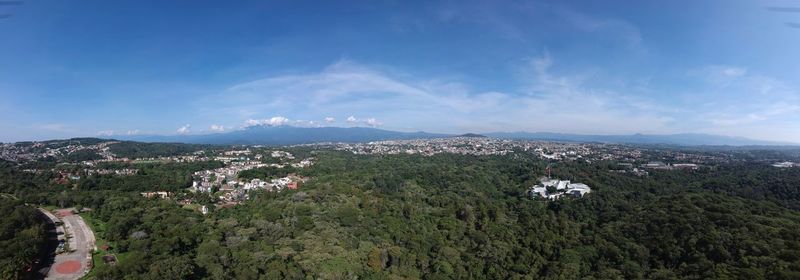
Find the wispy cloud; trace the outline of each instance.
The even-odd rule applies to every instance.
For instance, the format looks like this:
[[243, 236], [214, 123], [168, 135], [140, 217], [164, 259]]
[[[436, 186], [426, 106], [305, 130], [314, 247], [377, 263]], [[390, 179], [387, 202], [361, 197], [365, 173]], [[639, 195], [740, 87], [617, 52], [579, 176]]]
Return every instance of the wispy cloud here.
[[225, 127], [221, 125], [212, 124], [209, 128], [211, 131], [216, 132], [223, 132], [225, 131]]
[[77, 130], [76, 129], [68, 125], [59, 123], [50, 123], [46, 124], [43, 124], [38, 126], [40, 129], [54, 132], [58, 132], [67, 133], [74, 132]]
[[97, 137], [98, 136], [102, 136], [107, 137], [117, 135], [126, 135], [130, 136], [134, 135], [138, 135], [142, 132], [141, 131], [137, 129], [131, 129], [133, 130], [122, 131], [118, 132], [114, 130], [103, 130], [96, 132]]
[[734, 134], [758, 138], [783, 139], [800, 139], [800, 130], [796, 124], [800, 119], [800, 97], [798, 91], [784, 81], [755, 72], [742, 67], [726, 65], [711, 65], [689, 71], [690, 78], [695, 78], [700, 83], [689, 92], [676, 94], [693, 97], [687, 102], [675, 104], [672, 106], [686, 106], [694, 116], [686, 116], [686, 123], [697, 123], [700, 129], [711, 133]]
[[[352, 115], [346, 118], [346, 122], [351, 125], [406, 127], [411, 129], [444, 130], [451, 131], [460, 129], [503, 130], [537, 129], [542, 130], [577, 131], [584, 129], [615, 128], [614, 132], [630, 132], [663, 127], [668, 118], [635, 111], [635, 106], [626, 103], [630, 99], [620, 98], [616, 93], [586, 88], [577, 78], [550, 74], [550, 69], [554, 63], [549, 54], [530, 60], [530, 75], [521, 75], [519, 92], [474, 91], [468, 85], [455, 81], [436, 79], [402, 79], [397, 76], [410, 77], [406, 74], [396, 75], [347, 60], [336, 62], [319, 73], [276, 76], [235, 86], [224, 92], [227, 99], [236, 100], [236, 104], [227, 104], [229, 111], [279, 112], [284, 108], [291, 108], [293, 112], [317, 112], [322, 115], [299, 115], [305, 117], [324, 119], [326, 115], [344, 112], [357, 112], [371, 117], [359, 118]], [[287, 124], [288, 119], [274, 117], [270, 119], [247, 119], [246, 125], [274, 124]]]
[[96, 135], [101, 136], [113, 136], [115, 134], [114, 131], [115, 130], [101, 130], [96, 133]]
[[364, 121], [364, 123], [367, 125], [371, 127], [378, 127], [382, 125], [382, 123], [378, 121], [374, 118], [369, 118]]
[[371, 127], [378, 127], [383, 125], [383, 123], [374, 118], [367, 118], [361, 119], [357, 118], [354, 116], [349, 116], [346, 120], [348, 124], [354, 126], [358, 126], [363, 125]]
[[747, 68], [728, 65], [710, 65], [704, 67], [693, 69], [687, 71], [688, 75], [717, 87], [725, 87], [730, 85], [747, 74]]
[[766, 9], [770, 11], [777, 12], [799, 13], [800, 13], [800, 7], [767, 7]]
[[576, 10], [564, 7], [559, 8], [561, 9], [556, 9], [557, 14], [561, 16], [564, 20], [578, 30], [585, 32], [601, 33], [615, 37], [623, 42], [630, 47], [639, 50], [644, 50], [642, 34], [638, 27], [628, 21], [617, 18], [607, 18], [594, 16], [579, 12]]
[[[223, 111], [248, 111], [258, 117], [265, 117], [262, 112], [318, 121], [296, 121], [280, 116], [262, 119], [247, 117], [246, 125], [275, 125], [286, 124], [312, 126], [335, 121], [334, 115], [343, 116], [344, 123], [350, 126], [381, 126], [391, 129], [443, 131], [441, 132], [517, 130], [589, 133], [646, 133], [711, 132], [716, 127], [731, 126], [724, 134], [738, 134], [733, 126], [744, 123], [757, 124], [779, 118], [797, 116], [797, 110], [790, 106], [776, 106], [782, 102], [789, 104], [798, 100], [795, 91], [782, 81], [756, 73], [746, 67], [727, 65], [709, 65], [686, 71], [686, 76], [667, 79], [656, 77], [659, 83], [693, 84], [692, 90], [684, 92], [667, 92], [650, 83], [628, 82], [626, 78], [608, 72], [571, 69], [558, 63], [556, 58], [546, 51], [522, 61], [510, 91], [478, 91], [466, 83], [448, 78], [422, 77], [381, 66], [370, 66], [343, 59], [315, 73], [278, 75], [230, 87], [214, 100], [227, 100], [221, 106]], [[608, 80], [620, 80], [624, 82], [609, 86]]]

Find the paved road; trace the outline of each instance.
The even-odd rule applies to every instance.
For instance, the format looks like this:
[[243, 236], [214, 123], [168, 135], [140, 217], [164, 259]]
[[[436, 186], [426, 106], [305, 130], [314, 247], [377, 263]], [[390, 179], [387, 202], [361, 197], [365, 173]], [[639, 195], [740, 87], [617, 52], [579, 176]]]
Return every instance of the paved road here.
[[91, 268], [91, 264], [92, 252], [95, 248], [95, 241], [94, 234], [79, 215], [71, 214], [71, 209], [65, 209], [57, 210], [57, 216], [43, 209], [39, 209], [52, 220], [58, 216], [63, 223], [64, 232], [69, 236], [68, 243], [69, 252], [56, 255], [54, 264], [49, 270], [45, 279], [60, 280], [73, 280], [78, 279], [86, 274]]

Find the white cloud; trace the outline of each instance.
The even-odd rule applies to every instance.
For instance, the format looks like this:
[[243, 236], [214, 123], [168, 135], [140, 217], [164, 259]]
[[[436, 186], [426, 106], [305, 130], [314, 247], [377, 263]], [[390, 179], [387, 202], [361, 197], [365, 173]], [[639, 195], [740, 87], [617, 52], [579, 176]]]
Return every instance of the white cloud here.
[[331, 117], [325, 117], [324, 120], [326, 123], [330, 124], [335, 122], [335, 118]]
[[137, 129], [133, 129], [135, 130], [128, 130], [126, 133], [126, 135], [137, 135], [141, 132]]
[[213, 124], [210, 126], [210, 130], [214, 132], [223, 132], [225, 131], [225, 127], [223, 125], [219, 125]]
[[261, 125], [261, 120], [249, 119], [245, 121], [245, 126], [247, 127], [252, 126]]
[[364, 123], [367, 125], [371, 127], [377, 127], [382, 125], [382, 123], [377, 121], [375, 118], [369, 118], [364, 121]]
[[289, 119], [281, 116], [276, 116], [269, 119], [263, 119], [259, 120], [257, 119], [249, 119], [245, 121], [245, 127], [262, 125], [275, 126], [285, 125], [289, 123], [290, 121]]
[[182, 126], [176, 130], [177, 134], [184, 135], [189, 133], [191, 125], [187, 124], [183, 126]]
[[290, 120], [284, 117], [278, 116], [277, 117], [273, 117], [269, 119], [268, 124], [277, 126], [286, 124]]
[[372, 127], [377, 127], [382, 125], [384, 124], [376, 120], [378, 119], [372, 118], [360, 119], [353, 116], [349, 116], [346, 120], [348, 124], [353, 125], [364, 125]]

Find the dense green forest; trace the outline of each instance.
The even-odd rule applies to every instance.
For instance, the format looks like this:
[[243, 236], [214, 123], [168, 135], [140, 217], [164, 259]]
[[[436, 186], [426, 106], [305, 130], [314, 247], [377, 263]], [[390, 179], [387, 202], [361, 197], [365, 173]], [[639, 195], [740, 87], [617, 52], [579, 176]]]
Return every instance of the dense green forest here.
[[95, 151], [87, 150], [81, 150], [70, 153], [65, 158], [65, 159], [72, 162], [77, 162], [82, 161], [93, 160], [102, 159], [103, 157], [96, 152]]
[[123, 141], [109, 146], [111, 152], [120, 157], [135, 158], [146, 158], [164, 156], [173, 156], [191, 153], [198, 150], [215, 148], [215, 146], [209, 145], [174, 143], [153, 143], [137, 142]]
[[100, 189], [126, 191], [167, 191], [174, 192], [190, 187], [192, 181], [191, 176], [193, 172], [209, 169], [214, 169], [224, 166], [222, 162], [216, 161], [209, 161], [207, 162], [177, 163], [151, 164], [134, 164], [129, 167], [139, 169], [135, 175], [126, 177], [122, 176], [106, 175], [92, 175], [83, 180], [79, 181], [78, 188], [82, 190], [96, 190]]
[[39, 213], [35, 208], [25, 205], [11, 196], [4, 194], [0, 194], [0, 237], [0, 279], [21, 279], [27, 277], [27, 269], [30, 268], [33, 262], [39, 255], [41, 249], [46, 241], [45, 228], [45, 221], [41, 218]]
[[[116, 251], [126, 256], [118, 265], [97, 267], [93, 277], [100, 279], [304, 279], [308, 277], [328, 279], [357, 278], [380, 279], [466, 279], [471, 278], [518, 279], [800, 279], [800, 212], [798, 208], [800, 170], [736, 163], [692, 171], [654, 171], [646, 178], [609, 172], [610, 162], [563, 162], [552, 165], [553, 177], [583, 182], [592, 186], [593, 192], [584, 198], [550, 201], [532, 198], [525, 191], [544, 174], [548, 163], [527, 155], [488, 156], [438, 155], [429, 157], [408, 155], [364, 156], [332, 151], [315, 153], [316, 164], [301, 174], [313, 178], [299, 189], [279, 192], [251, 192], [251, 199], [235, 208], [217, 210], [207, 215], [182, 207], [172, 200], [146, 199], [131, 191], [172, 189], [178, 191], [193, 170], [214, 167], [179, 163], [144, 166], [136, 176], [124, 177], [99, 176], [82, 179], [75, 188], [53, 186], [22, 194], [22, 198], [35, 203], [79, 205], [95, 209], [87, 214], [106, 225], [101, 237], [113, 243]], [[20, 189], [42, 181], [41, 175], [13, 172], [7, 164], [3, 173], [32, 183], [3, 184], [3, 188]], [[279, 176], [274, 169], [255, 169], [243, 175], [248, 178]]]
[[243, 171], [238, 174], [238, 178], [244, 180], [249, 180], [258, 178], [263, 179], [269, 178], [284, 177], [289, 174], [298, 172], [299, 170], [290, 166], [280, 168], [268, 166], [268, 167], [255, 168], [253, 169]]

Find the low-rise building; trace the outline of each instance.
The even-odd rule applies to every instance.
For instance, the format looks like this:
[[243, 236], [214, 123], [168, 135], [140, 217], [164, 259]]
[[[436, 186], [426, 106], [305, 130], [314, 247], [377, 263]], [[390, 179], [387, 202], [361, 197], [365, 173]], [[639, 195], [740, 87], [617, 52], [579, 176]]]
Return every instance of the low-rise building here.
[[783, 168], [789, 168], [797, 166], [800, 166], [800, 164], [795, 163], [791, 162], [779, 162], [781, 163], [777, 163], [773, 164], [774, 167]]
[[[577, 198], [580, 198], [591, 192], [591, 188], [587, 185], [582, 183], [573, 183], [568, 180], [559, 180], [546, 177], [540, 178], [540, 183], [532, 187], [529, 191], [530, 195], [535, 197], [537, 196], [553, 200], [558, 199], [565, 195], [570, 195]], [[550, 191], [547, 189], [550, 188]]]

